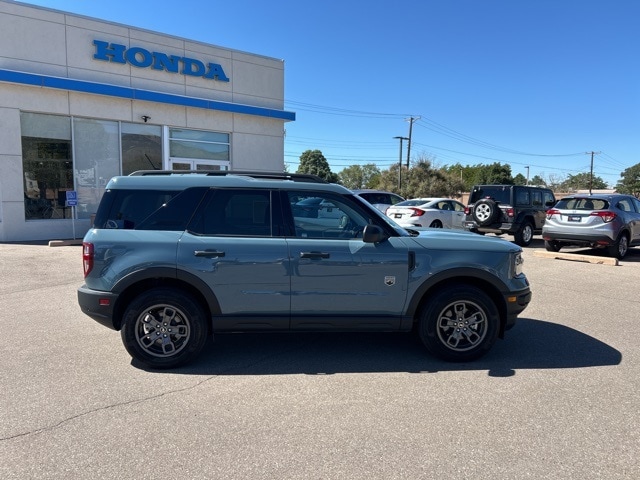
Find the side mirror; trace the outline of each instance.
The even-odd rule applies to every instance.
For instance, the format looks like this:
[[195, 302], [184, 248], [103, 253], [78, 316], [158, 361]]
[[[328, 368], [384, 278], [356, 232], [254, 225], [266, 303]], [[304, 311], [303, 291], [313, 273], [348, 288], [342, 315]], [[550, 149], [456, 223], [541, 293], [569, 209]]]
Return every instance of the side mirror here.
[[368, 224], [370, 225], [365, 226], [363, 233], [363, 242], [368, 243], [378, 243], [387, 240], [389, 237], [383, 230], [382, 228], [376, 225]]

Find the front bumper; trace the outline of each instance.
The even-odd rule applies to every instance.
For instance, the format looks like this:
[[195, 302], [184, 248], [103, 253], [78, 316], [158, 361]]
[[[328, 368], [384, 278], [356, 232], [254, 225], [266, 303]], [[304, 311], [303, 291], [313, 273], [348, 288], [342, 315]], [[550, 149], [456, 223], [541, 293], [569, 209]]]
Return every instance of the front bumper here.
[[505, 331], [510, 329], [515, 325], [518, 315], [526, 309], [532, 298], [532, 293], [529, 287], [527, 289], [517, 292], [511, 292], [504, 295], [506, 307], [506, 315], [504, 329]]
[[116, 330], [120, 329], [114, 323], [114, 306], [118, 298], [117, 294], [89, 289], [85, 284], [77, 289], [78, 303], [83, 313], [84, 313], [99, 323], [107, 327]]

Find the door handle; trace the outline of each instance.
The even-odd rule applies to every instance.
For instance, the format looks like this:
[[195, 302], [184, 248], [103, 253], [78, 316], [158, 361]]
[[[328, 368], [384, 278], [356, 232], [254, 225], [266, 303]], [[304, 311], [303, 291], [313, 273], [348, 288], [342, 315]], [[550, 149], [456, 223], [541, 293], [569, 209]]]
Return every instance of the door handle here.
[[300, 258], [321, 259], [323, 259], [330, 258], [330, 254], [325, 252], [300, 252]]
[[223, 257], [225, 256], [225, 252], [214, 250], [198, 250], [194, 251], [194, 256], [198, 257], [213, 258], [218, 258]]

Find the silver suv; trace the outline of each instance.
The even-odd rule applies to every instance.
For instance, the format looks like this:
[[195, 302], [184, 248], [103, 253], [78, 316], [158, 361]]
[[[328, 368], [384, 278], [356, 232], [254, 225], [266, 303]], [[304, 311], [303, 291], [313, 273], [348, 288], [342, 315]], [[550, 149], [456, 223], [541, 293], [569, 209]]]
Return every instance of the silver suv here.
[[610, 256], [620, 259], [625, 258], [629, 247], [640, 245], [640, 200], [631, 195], [611, 194], [595, 194], [591, 195], [573, 195], [565, 197], [558, 201], [554, 208], [548, 211], [542, 234], [547, 250], [557, 252], [564, 246], [586, 246], [605, 249]]
[[[483, 355], [514, 323], [531, 299], [530, 285], [522, 271], [521, 248], [497, 238], [485, 238], [465, 232], [431, 231], [420, 234], [403, 229], [349, 190], [308, 175], [226, 172], [141, 172], [109, 180], [93, 225], [82, 242], [85, 283], [77, 290], [80, 309], [98, 322], [120, 332], [125, 347], [134, 359], [153, 368], [173, 368], [190, 361], [200, 353], [208, 337], [230, 332], [255, 331], [370, 331], [409, 332], [416, 329], [429, 353], [448, 361], [468, 361]], [[310, 197], [331, 205], [331, 216], [309, 216], [299, 205]]]

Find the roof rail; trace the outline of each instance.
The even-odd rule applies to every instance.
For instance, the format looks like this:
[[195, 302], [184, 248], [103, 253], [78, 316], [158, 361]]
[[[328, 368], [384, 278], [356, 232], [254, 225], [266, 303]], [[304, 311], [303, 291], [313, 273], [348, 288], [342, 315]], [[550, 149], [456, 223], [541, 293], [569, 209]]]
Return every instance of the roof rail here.
[[330, 183], [315, 175], [309, 174], [295, 174], [284, 172], [267, 172], [245, 171], [220, 170], [214, 171], [188, 170], [140, 170], [131, 173], [129, 176], [173, 175], [184, 174], [196, 174], [210, 176], [226, 176], [230, 175], [241, 176], [245, 176], [254, 178], [280, 180], [287, 180], [299, 182], [320, 183]]

